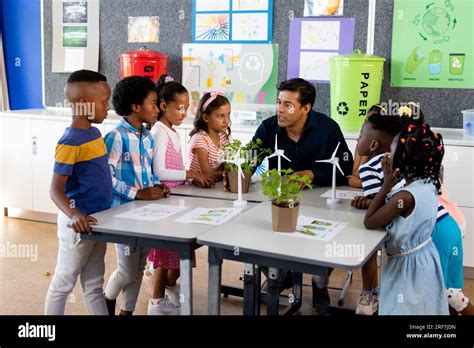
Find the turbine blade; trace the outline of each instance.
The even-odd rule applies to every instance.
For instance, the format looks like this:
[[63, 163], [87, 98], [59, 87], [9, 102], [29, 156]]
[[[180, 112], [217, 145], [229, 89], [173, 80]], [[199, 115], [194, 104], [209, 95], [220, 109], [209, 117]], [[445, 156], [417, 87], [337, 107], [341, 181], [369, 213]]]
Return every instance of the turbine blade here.
[[334, 164], [335, 164], [343, 176], [345, 176], [345, 174], [342, 170], [337, 160]]
[[340, 141], [337, 145], [337, 146], [333, 154], [332, 153], [332, 158], [334, 158], [336, 156], [338, 149], [340, 145]]
[[278, 149], [278, 142], [277, 137], [278, 137], [276, 133], [275, 138], [275, 153]]
[[321, 163], [332, 163], [332, 160], [330, 159], [326, 159], [328, 160], [318, 160], [314, 162]]
[[288, 162], [292, 162], [291, 161], [288, 157], [283, 154], [281, 154], [281, 158], [282, 157], [288, 161]]
[[270, 159], [279, 155], [276, 153], [275, 153], [271, 154], [271, 155], [266, 158], [269, 159]]

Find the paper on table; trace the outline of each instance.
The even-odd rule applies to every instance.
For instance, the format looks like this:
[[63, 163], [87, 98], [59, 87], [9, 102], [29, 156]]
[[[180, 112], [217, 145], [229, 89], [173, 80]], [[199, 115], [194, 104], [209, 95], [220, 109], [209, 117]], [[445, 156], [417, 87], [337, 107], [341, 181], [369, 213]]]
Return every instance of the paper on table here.
[[[340, 190], [336, 190], [336, 198], [341, 199], [343, 199], [352, 200], [354, 197], [363, 195], [363, 192], [361, 191], [356, 191]], [[332, 190], [328, 190], [328, 191], [324, 193], [321, 197], [326, 198], [330, 198], [332, 194]]]
[[326, 242], [330, 241], [333, 238], [342, 230], [349, 224], [335, 221], [317, 218], [300, 215], [298, 219], [297, 230], [293, 233], [277, 233], [279, 234], [293, 237], [297, 237], [304, 238]]
[[219, 225], [224, 223], [228, 221], [239, 214], [242, 209], [238, 208], [196, 208], [183, 216], [175, 220], [175, 222], [189, 224], [196, 223], [212, 225]]
[[168, 205], [156, 204], [148, 204], [148, 205], [123, 213], [113, 216], [118, 218], [131, 219], [145, 221], [157, 221], [168, 217], [188, 209], [189, 208]]
[[84, 49], [64, 49], [64, 72], [75, 72], [73, 71], [84, 69], [84, 65], [85, 51]]

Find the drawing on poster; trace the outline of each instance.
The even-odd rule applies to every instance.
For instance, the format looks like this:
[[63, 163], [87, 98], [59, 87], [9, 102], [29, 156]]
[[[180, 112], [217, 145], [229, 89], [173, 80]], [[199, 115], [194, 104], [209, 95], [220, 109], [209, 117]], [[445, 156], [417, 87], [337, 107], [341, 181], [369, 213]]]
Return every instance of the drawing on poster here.
[[84, 24], [88, 22], [88, 10], [87, 1], [64, 1], [63, 4], [63, 22], [68, 24], [73, 23], [77, 23]]
[[190, 93], [192, 103], [190, 108], [193, 115], [201, 97], [208, 91], [222, 90], [233, 104], [249, 104], [274, 105], [277, 95], [276, 89], [278, 70], [278, 45], [266, 44], [228, 44], [224, 45], [204, 44], [183, 44], [183, 66], [182, 83]]
[[344, 0], [305, 0], [304, 13], [304, 17], [317, 16], [343, 16]]
[[202, 41], [229, 41], [229, 14], [196, 14], [196, 39]]
[[152, 16], [150, 17], [128, 17], [128, 43], [159, 43], [159, 17]]
[[305, 21], [301, 23], [301, 50], [339, 50], [340, 21]]
[[267, 40], [268, 36], [268, 13], [234, 13], [232, 19], [232, 37], [234, 41], [263, 41]]
[[88, 37], [88, 26], [63, 26], [63, 47], [87, 47]]

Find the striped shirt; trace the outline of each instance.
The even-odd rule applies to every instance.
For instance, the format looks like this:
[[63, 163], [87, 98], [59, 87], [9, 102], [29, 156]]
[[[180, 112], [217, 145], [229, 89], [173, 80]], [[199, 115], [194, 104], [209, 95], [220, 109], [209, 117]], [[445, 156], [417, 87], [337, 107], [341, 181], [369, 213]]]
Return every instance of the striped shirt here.
[[[371, 196], [375, 196], [379, 191], [383, 184], [384, 180], [384, 175], [382, 167], [381, 161], [385, 154], [381, 154], [374, 157], [363, 164], [359, 168], [359, 173], [365, 197]], [[406, 184], [405, 179], [401, 178], [392, 189], [389, 196], [392, 196], [399, 191], [403, 189]], [[440, 204], [438, 207], [437, 216], [437, 222], [441, 221], [445, 217], [449, 215], [448, 211]]]
[[[359, 174], [361, 181], [365, 197], [371, 196], [375, 196], [379, 191], [383, 184], [384, 180], [384, 175], [382, 167], [381, 161], [385, 154], [380, 154], [370, 159], [359, 167]], [[405, 186], [405, 179], [401, 179], [392, 189], [392, 192], [397, 192]]]
[[208, 157], [209, 165], [212, 170], [217, 170], [222, 163], [222, 151], [221, 146], [229, 143], [228, 133], [224, 132], [220, 132], [220, 141], [219, 146], [216, 146], [207, 133], [202, 130], [192, 136], [190, 142], [188, 155], [189, 169], [190, 170], [198, 172], [202, 172], [196, 155], [193, 150], [201, 148], [208, 151]]
[[105, 136], [105, 141], [107, 148], [107, 154], [108, 162], [112, 176], [114, 196], [112, 206], [120, 205], [135, 199], [138, 191], [147, 188], [152, 187], [159, 183], [158, 179], [152, 172], [152, 166], [153, 150], [155, 142], [151, 134], [143, 125], [139, 131], [126, 121], [126, 118], [121, 118], [119, 125]]
[[109, 169], [107, 163], [106, 148], [100, 132], [97, 128], [93, 127], [90, 130], [70, 127], [65, 130], [63, 135], [57, 144], [55, 154], [54, 173], [68, 177], [65, 185], [64, 192], [73, 206], [85, 214], [92, 214], [109, 208], [112, 201], [112, 182]]

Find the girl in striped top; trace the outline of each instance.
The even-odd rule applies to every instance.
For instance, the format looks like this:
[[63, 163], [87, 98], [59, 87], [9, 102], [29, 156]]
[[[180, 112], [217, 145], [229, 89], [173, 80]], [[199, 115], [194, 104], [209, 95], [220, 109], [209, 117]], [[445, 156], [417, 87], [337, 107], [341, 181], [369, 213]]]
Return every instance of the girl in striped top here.
[[221, 147], [229, 142], [230, 130], [230, 122], [231, 106], [229, 100], [220, 92], [212, 92], [204, 95], [199, 104], [194, 123], [194, 129], [190, 134], [191, 138], [189, 152], [189, 170], [196, 171], [207, 175], [211, 175], [217, 180], [222, 180], [223, 176], [222, 152]]

